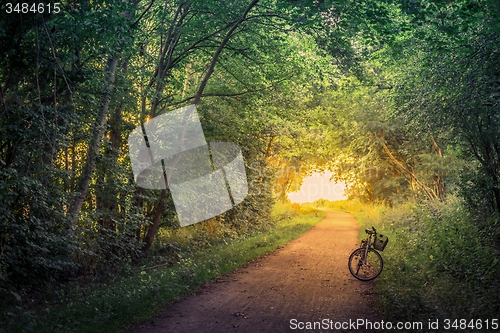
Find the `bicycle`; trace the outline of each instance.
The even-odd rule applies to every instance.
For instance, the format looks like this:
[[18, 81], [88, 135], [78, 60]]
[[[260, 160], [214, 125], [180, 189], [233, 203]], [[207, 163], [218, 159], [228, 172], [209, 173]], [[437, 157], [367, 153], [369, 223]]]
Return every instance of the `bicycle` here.
[[[383, 251], [388, 242], [388, 237], [377, 233], [376, 229], [372, 227], [373, 231], [369, 229], [364, 230], [368, 234], [367, 239], [361, 242], [361, 247], [357, 249], [350, 255], [348, 263], [349, 270], [354, 277], [360, 280], [365, 281], [373, 280], [382, 272], [383, 266], [383, 260], [381, 256], [377, 251]], [[374, 240], [372, 244], [372, 236], [374, 236]]]

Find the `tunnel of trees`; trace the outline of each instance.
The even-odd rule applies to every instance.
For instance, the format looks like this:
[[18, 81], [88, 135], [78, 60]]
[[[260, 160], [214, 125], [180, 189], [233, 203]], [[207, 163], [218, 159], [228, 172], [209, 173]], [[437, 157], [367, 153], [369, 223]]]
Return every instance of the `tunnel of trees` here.
[[208, 1], [202, 0], [100, 0], [92, 1], [63, 1], [57, 6], [31, 1], [23, 3], [1, 1], [0, 37], [0, 289], [4, 293], [43, 289], [47, 283], [117, 271], [124, 263], [135, 262], [169, 246], [158, 238], [159, 233], [180, 228], [169, 190], [148, 190], [135, 185], [126, 141], [131, 131], [150, 119], [186, 105], [196, 104], [207, 141], [233, 142], [242, 147], [250, 193], [241, 205], [205, 223], [239, 233], [267, 220], [273, 201], [286, 199], [286, 193], [297, 189], [300, 180], [315, 170], [331, 169], [347, 185], [350, 198], [391, 207], [407, 201], [445, 201], [449, 193], [460, 196], [468, 210], [483, 219], [481, 226], [493, 239], [492, 246], [500, 247], [500, 102], [500, 4], [495, 0], [362, 0], [358, 1], [290, 0], [285, 1], [263, 0]]

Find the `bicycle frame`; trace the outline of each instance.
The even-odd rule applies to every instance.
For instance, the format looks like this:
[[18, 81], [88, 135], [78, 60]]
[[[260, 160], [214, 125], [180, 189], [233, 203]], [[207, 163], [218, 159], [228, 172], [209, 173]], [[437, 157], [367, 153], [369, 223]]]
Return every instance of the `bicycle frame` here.
[[368, 236], [365, 242], [365, 249], [363, 259], [363, 264], [366, 265], [367, 265], [368, 250], [371, 244], [371, 240], [372, 234], [368, 234]]
[[373, 245], [375, 244], [376, 238], [372, 244], [372, 236], [375, 237], [377, 233], [376, 229], [372, 227], [373, 231], [368, 229], [365, 230], [367, 234], [366, 239], [361, 241], [361, 247], [353, 251], [349, 257], [348, 264], [349, 270], [353, 276], [360, 280], [365, 281], [373, 280], [375, 278], [380, 274], [383, 268], [383, 260], [379, 253], [374, 249]]

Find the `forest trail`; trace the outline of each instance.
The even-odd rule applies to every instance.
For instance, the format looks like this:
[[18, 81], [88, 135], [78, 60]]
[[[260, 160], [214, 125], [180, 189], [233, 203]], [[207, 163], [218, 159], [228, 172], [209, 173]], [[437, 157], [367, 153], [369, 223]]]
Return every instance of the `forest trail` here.
[[[349, 255], [358, 245], [358, 225], [354, 217], [347, 213], [325, 209], [326, 217], [309, 231], [273, 253], [254, 261], [232, 273], [222, 277], [218, 280], [203, 287], [196, 294], [188, 296], [168, 306], [163, 314], [150, 322], [138, 324], [130, 333], [181, 333], [186, 332], [209, 333], [244, 332], [255, 333], [274, 332], [295, 332], [304, 330], [294, 329], [291, 320], [296, 318], [297, 322], [316, 322], [327, 319], [336, 322], [355, 321], [360, 318], [378, 322], [378, 318], [373, 308], [374, 297], [372, 293], [374, 282], [363, 282], [356, 279], [349, 273], [347, 262]], [[341, 329], [315, 329], [306, 332], [363, 332], [363, 330]]]

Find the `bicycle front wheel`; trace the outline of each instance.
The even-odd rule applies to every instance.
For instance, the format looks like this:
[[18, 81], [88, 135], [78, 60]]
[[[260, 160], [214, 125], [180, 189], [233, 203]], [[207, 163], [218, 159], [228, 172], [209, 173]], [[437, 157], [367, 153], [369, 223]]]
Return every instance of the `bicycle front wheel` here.
[[377, 277], [381, 272], [383, 268], [383, 262], [382, 258], [378, 252], [371, 248], [368, 249], [366, 261], [364, 260], [365, 248], [359, 248], [350, 255], [348, 264], [349, 270], [353, 276], [360, 280], [364, 281], [368, 281], [373, 279]]

